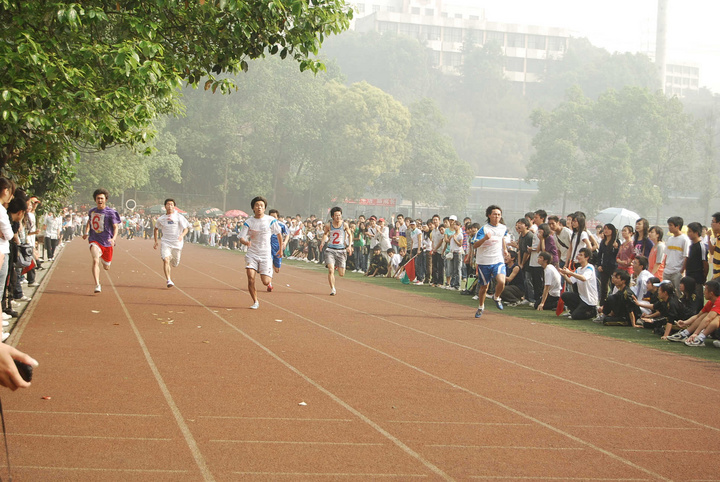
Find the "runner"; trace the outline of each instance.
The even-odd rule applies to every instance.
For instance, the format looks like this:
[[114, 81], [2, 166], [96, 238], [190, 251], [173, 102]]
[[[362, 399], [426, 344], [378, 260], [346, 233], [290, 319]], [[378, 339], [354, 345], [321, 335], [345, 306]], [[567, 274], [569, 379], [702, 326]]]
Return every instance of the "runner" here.
[[175, 199], [167, 198], [164, 203], [166, 213], [157, 219], [154, 230], [154, 249], [158, 248], [158, 233], [161, 232], [162, 236], [160, 245], [164, 271], [167, 281], [167, 287], [171, 289], [174, 285], [171, 279], [171, 268], [179, 265], [182, 250], [184, 242], [184, 237], [187, 233], [190, 227], [189, 223], [185, 217], [175, 211]]
[[105, 270], [109, 270], [113, 255], [113, 250], [121, 222], [120, 216], [115, 209], [107, 207], [107, 202], [109, 198], [109, 192], [104, 189], [97, 189], [93, 194], [97, 207], [90, 209], [89, 214], [89, 218], [83, 235], [83, 239], [89, 238], [90, 249], [92, 257], [92, 272], [96, 286], [94, 292], [99, 294], [101, 291], [99, 264], [101, 260]]
[[[271, 209], [268, 214], [280, 222], [281, 234], [273, 234], [271, 238], [271, 249], [273, 260], [274, 273], [279, 273], [281, 267], [283, 251], [280, 247], [280, 243], [279, 238], [282, 237], [283, 241], [283, 246], [287, 244], [289, 236], [289, 232], [285, 224], [279, 220], [279, 211], [276, 209]], [[267, 287], [267, 291], [269, 292], [273, 291], [272, 281]]]
[[[248, 290], [253, 302], [250, 309], [259, 309], [259, 303], [255, 283], [256, 273], [260, 275], [262, 283], [268, 287], [271, 283], [273, 274], [271, 244], [271, 234], [281, 234], [280, 222], [273, 217], [265, 214], [267, 202], [263, 197], [257, 196], [250, 202], [254, 215], [245, 221], [238, 237], [241, 244], [247, 246], [246, 261], [246, 272], [248, 280]], [[277, 255], [282, 256], [283, 244], [281, 241]]]
[[321, 252], [323, 247], [327, 248], [325, 251], [325, 262], [328, 269], [328, 278], [331, 289], [330, 295], [333, 297], [336, 293], [334, 271], [337, 265], [338, 274], [342, 277], [344, 277], [347, 256], [352, 254], [352, 233], [347, 223], [342, 220], [342, 209], [339, 207], [333, 207], [330, 212], [331, 221], [325, 224], [324, 229], [324, 233], [321, 245]]
[[491, 205], [485, 210], [488, 221], [477, 233], [473, 239], [473, 246], [476, 250], [476, 260], [480, 287], [478, 295], [479, 299], [479, 306], [475, 314], [475, 318], [481, 317], [484, 311], [485, 296], [492, 277], [496, 278], [496, 285], [495, 292], [497, 296], [492, 296], [499, 310], [503, 310], [503, 305], [500, 296], [504, 288], [506, 271], [504, 260], [508, 253], [505, 238], [507, 234], [507, 227], [499, 222], [503, 213], [499, 206]]

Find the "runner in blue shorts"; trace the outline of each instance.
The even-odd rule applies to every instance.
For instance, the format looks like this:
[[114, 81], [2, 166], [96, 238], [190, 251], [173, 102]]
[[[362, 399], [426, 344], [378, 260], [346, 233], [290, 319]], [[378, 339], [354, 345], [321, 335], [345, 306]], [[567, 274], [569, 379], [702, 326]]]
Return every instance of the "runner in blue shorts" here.
[[[278, 253], [280, 245], [280, 237], [282, 237], [284, 247], [288, 244], [289, 232], [285, 224], [279, 220], [279, 212], [276, 208], [269, 210], [269, 215], [273, 217], [279, 221], [281, 230], [281, 234], [273, 234], [271, 238], [271, 248], [273, 259], [273, 268], [275, 273], [279, 273], [282, 262], [282, 257]], [[272, 281], [267, 287], [267, 291], [270, 292], [273, 290]]]
[[506, 271], [504, 260], [508, 253], [505, 238], [508, 232], [507, 227], [499, 222], [503, 216], [500, 206], [492, 205], [485, 210], [488, 221], [476, 234], [473, 240], [473, 247], [476, 251], [476, 261], [478, 273], [478, 282], [480, 286], [478, 295], [479, 299], [479, 306], [475, 314], [476, 319], [481, 317], [484, 311], [484, 304], [489, 283], [494, 276], [496, 282], [495, 295], [492, 299], [500, 310], [504, 309], [500, 296], [504, 288]]

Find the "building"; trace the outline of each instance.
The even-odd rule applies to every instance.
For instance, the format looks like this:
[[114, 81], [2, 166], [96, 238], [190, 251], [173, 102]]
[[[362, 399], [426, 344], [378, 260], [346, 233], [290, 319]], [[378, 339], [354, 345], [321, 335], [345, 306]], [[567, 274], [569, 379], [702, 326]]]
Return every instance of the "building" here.
[[500, 47], [505, 57], [504, 71], [506, 79], [520, 84], [524, 93], [526, 84], [540, 81], [548, 61], [562, 57], [567, 50], [570, 36], [569, 32], [563, 29], [493, 22], [487, 20], [483, 9], [444, 4], [443, 0], [355, 0], [356, 15], [354, 27], [359, 32], [376, 31], [382, 33], [392, 33], [416, 38], [430, 50], [430, 62], [436, 67], [447, 73], [457, 74], [463, 62], [463, 53], [467, 45], [482, 45], [493, 43]]
[[667, 64], [665, 70], [665, 93], [669, 96], [683, 97], [690, 92], [699, 92], [699, 78], [700, 74], [699, 67], [691, 64]]

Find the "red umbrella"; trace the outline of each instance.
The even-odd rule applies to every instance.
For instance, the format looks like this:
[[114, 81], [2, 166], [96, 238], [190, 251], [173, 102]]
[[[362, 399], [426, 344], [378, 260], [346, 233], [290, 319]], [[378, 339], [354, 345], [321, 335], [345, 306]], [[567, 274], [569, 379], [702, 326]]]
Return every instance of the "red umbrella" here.
[[247, 213], [241, 210], [230, 210], [226, 212], [225, 212], [224, 216], [227, 217], [235, 218], [240, 217], [248, 217]]

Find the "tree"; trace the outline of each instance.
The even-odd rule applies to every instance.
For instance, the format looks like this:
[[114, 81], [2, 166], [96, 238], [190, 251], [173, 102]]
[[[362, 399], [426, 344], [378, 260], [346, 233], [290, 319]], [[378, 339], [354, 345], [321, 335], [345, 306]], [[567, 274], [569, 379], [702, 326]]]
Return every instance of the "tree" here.
[[302, 70], [318, 71], [324, 66], [313, 57], [326, 36], [347, 29], [352, 13], [342, 0], [239, 0], [168, 2], [164, 0], [85, 1], [81, 4], [45, 1], [0, 0], [0, 21], [4, 26], [0, 52], [0, 72], [3, 87], [0, 96], [0, 168], [22, 174], [24, 182], [32, 183], [48, 164], [55, 166], [58, 173], [65, 172], [77, 149], [105, 148], [114, 145], [134, 146], [146, 142], [152, 135], [152, 122], [158, 115], [179, 113], [178, 90], [184, 81], [197, 88], [202, 80], [205, 90], [228, 92], [234, 87], [231, 79], [215, 77], [225, 72], [234, 74], [248, 70], [248, 59], [260, 58], [267, 54], [296, 59]]
[[589, 211], [617, 204], [642, 212], [657, 212], [662, 204], [668, 201], [670, 195], [686, 189], [677, 179], [678, 168], [689, 173], [695, 170], [698, 157], [698, 141], [701, 131], [696, 121], [683, 111], [683, 105], [675, 98], [667, 98], [660, 92], [652, 93], [645, 89], [629, 87], [618, 91], [609, 90], [593, 102], [583, 96], [578, 89], [572, 90], [568, 101], [549, 113], [541, 110], [534, 111], [533, 121], [540, 130], [533, 141], [537, 151], [528, 166], [528, 177], [538, 179], [541, 200], [559, 196], [573, 196]]
[[411, 200], [413, 217], [417, 202], [446, 206], [451, 209], [460, 211], [465, 208], [469, 194], [469, 189], [472, 178], [472, 171], [469, 165], [458, 157], [451, 140], [442, 130], [445, 120], [433, 101], [428, 98], [410, 105], [411, 125], [407, 140], [411, 149], [406, 159], [398, 168], [397, 173], [386, 177], [383, 184], [387, 192], [397, 192], [405, 199]]
[[149, 146], [153, 148], [150, 154], [139, 153], [121, 146], [117, 146], [101, 151], [93, 151], [81, 153], [74, 182], [74, 189], [78, 194], [77, 198], [84, 200], [91, 199], [91, 192], [100, 187], [106, 188], [116, 200], [123, 192], [130, 189], [138, 189], [154, 186], [164, 179], [177, 183], [181, 182], [181, 172], [182, 160], [176, 153], [176, 144], [175, 137], [164, 129], [164, 122], [160, 119], [155, 123], [161, 134], [154, 139], [149, 141]]

